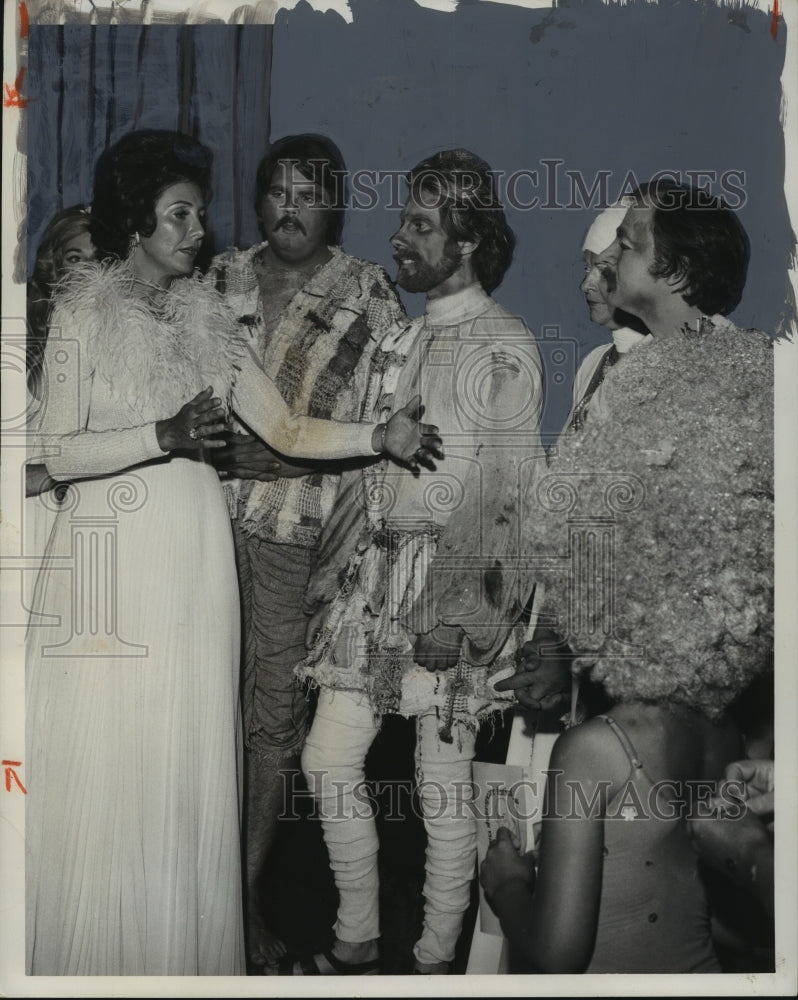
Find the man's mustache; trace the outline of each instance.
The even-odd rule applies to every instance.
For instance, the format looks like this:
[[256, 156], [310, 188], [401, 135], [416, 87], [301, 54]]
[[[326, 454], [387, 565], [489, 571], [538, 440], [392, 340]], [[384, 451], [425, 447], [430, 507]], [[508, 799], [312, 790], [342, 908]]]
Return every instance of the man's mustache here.
[[307, 235], [306, 229], [298, 217], [290, 216], [282, 216], [274, 226], [274, 231], [278, 230], [287, 224], [290, 224], [296, 227], [303, 235]]
[[414, 263], [418, 263], [421, 259], [420, 255], [415, 252], [407, 250], [397, 251], [393, 254], [393, 259], [400, 267], [402, 262], [408, 259]]

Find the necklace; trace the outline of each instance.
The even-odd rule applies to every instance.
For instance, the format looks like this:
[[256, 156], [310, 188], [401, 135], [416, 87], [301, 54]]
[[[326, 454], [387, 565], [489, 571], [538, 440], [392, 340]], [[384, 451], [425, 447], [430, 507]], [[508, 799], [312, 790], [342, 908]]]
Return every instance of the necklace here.
[[161, 285], [133, 275], [132, 279], [133, 283], [158, 294], [166, 294], [167, 288]]
[[143, 294], [149, 299], [162, 298], [168, 289], [154, 282], [141, 277], [136, 274], [133, 266], [138, 244], [133, 246], [129, 255], [125, 258], [124, 263], [133, 284], [144, 290]]
[[131, 272], [132, 291], [135, 297], [141, 301], [153, 312], [157, 314], [161, 312], [164, 307], [168, 289], [155, 283], [136, 276]]

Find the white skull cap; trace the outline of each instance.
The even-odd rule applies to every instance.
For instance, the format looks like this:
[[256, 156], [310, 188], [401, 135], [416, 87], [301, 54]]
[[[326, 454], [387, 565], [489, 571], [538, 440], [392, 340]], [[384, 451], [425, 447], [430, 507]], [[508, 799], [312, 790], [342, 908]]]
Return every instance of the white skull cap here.
[[606, 250], [614, 241], [616, 237], [616, 232], [622, 221], [631, 202], [625, 199], [600, 213], [594, 220], [588, 230], [583, 242], [582, 251], [587, 251], [598, 254]]

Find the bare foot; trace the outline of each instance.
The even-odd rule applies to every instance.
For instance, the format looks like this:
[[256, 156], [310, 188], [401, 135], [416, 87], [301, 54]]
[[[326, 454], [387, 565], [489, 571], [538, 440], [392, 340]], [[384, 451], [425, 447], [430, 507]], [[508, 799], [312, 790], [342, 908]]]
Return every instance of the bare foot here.
[[267, 928], [260, 919], [250, 916], [248, 942], [248, 953], [250, 962], [254, 967], [271, 966], [276, 965], [282, 957], [286, 954], [287, 950], [285, 943]]

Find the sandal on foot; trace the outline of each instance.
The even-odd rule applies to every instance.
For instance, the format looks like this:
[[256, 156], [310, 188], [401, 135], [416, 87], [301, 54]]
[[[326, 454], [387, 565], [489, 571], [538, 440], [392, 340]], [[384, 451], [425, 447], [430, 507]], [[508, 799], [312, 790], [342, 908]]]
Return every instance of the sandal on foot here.
[[297, 959], [289, 958], [282, 959], [279, 966], [281, 975], [308, 976], [364, 975], [379, 975], [379, 959], [374, 959], [361, 963], [350, 963], [341, 961], [330, 950], [304, 958]]

